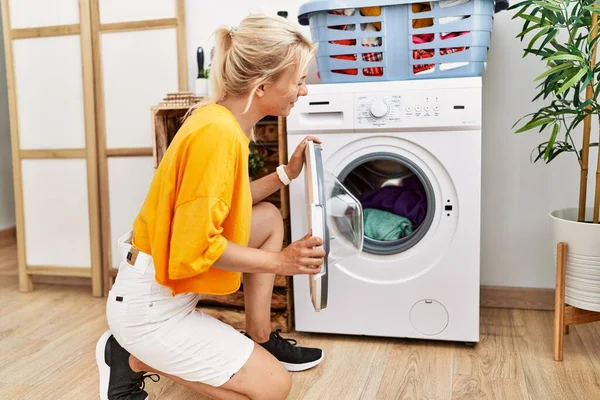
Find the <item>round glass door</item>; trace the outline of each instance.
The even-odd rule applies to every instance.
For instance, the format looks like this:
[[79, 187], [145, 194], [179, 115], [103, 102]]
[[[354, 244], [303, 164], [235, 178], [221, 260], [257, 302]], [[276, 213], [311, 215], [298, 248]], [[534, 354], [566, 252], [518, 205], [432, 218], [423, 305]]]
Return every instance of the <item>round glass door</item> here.
[[435, 212], [435, 199], [433, 186], [421, 168], [411, 160], [399, 154], [380, 152], [364, 155], [353, 160], [344, 167], [337, 176], [343, 185], [361, 204], [364, 222], [364, 240], [363, 251], [377, 255], [387, 255], [401, 253], [416, 245], [426, 234], [431, 227]]
[[359, 201], [344, 186], [333, 174], [325, 170], [324, 173], [324, 184], [327, 200], [327, 212], [326, 221], [329, 244], [329, 251], [328, 256], [330, 265], [334, 265], [347, 258], [358, 255], [362, 251], [364, 243], [364, 221], [363, 211]]

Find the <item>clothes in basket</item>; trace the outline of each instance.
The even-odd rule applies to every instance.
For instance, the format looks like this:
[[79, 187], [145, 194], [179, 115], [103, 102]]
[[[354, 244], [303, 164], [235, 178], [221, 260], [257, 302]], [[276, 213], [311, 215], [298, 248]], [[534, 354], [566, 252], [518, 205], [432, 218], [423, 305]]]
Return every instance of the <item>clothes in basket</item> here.
[[[369, 62], [381, 62], [383, 59], [383, 52], [370, 52], [368, 53], [362, 53], [362, 60]], [[373, 37], [371, 38], [364, 38], [360, 40], [363, 47], [381, 47], [381, 37]], [[376, 16], [381, 15], [381, 7], [366, 7], [360, 9], [361, 15], [368, 16]], [[363, 69], [363, 74], [369, 76], [383, 76], [383, 67], [369, 67]], [[381, 29], [381, 22], [366, 23], [363, 29], [366, 32], [379, 32]], [[356, 46], [356, 39], [332, 40], [330, 43], [347, 46]], [[356, 10], [354, 9], [344, 9], [342, 10], [333, 10], [329, 11], [330, 14], [352, 16]], [[333, 58], [353, 61], [357, 61], [357, 54], [344, 54], [331, 56]], [[352, 75], [358, 75], [358, 69], [352, 68], [338, 71], [336, 72]], [[349, 25], [340, 25], [335, 27], [336, 29], [345, 30], [351, 29]]]
[[[414, 49], [412, 57], [416, 60], [431, 58], [435, 56], [435, 49]], [[423, 44], [433, 42], [435, 38], [433, 33], [427, 33], [423, 34], [413, 35], [412, 40], [414, 44]], [[434, 22], [433, 18], [412, 19], [412, 26], [416, 29], [433, 26]], [[413, 3], [411, 7], [413, 14], [432, 11], [431, 3]], [[418, 74], [433, 72], [435, 64], [419, 64], [413, 66], [413, 73]], [[443, 0], [439, 2], [439, 8], [453, 7], [467, 2], [470, 0]], [[441, 25], [463, 20], [466, 16], [451, 16], [449, 17], [439, 17], [437, 22]], [[467, 50], [469, 47], [453, 47], [449, 48], [443, 48], [439, 49], [439, 54], [443, 55], [455, 53]], [[468, 34], [469, 31], [461, 32], [448, 32], [440, 34], [440, 39], [445, 40]], [[439, 69], [444, 70], [461, 67], [469, 63], [442, 63]]]

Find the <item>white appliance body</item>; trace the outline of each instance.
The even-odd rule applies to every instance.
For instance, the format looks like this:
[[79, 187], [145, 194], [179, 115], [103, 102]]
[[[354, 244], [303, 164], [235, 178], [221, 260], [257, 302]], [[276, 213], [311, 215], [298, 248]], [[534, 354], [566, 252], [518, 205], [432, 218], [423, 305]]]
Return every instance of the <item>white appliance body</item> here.
[[[309, 279], [306, 275], [294, 276], [295, 327], [297, 331], [475, 342], [479, 341], [481, 143], [481, 78], [476, 78], [320, 85], [309, 86], [309, 94], [299, 99], [287, 120], [288, 154], [309, 134], [321, 138], [323, 167], [341, 180], [358, 163], [380, 157], [395, 158], [404, 162], [427, 184], [429, 200], [426, 222], [418, 240], [400, 251], [383, 254], [364, 249], [360, 254], [343, 260], [329, 268], [327, 307], [316, 313], [310, 298]], [[299, 239], [308, 232], [307, 199], [304, 176], [300, 176], [290, 184], [291, 230], [293, 242]]]

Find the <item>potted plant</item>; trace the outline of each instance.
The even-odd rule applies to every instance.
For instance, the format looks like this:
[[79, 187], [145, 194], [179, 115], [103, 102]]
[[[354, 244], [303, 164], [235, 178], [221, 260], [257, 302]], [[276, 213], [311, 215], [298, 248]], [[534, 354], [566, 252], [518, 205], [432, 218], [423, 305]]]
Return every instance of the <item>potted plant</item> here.
[[198, 76], [195, 83], [195, 94], [201, 97], [205, 97], [209, 96], [209, 77], [210, 69], [199, 69]]
[[[599, 144], [591, 141], [591, 119], [600, 117], [600, 105], [598, 98], [600, 91], [599, 74], [600, 66], [596, 61], [596, 52], [598, 39], [598, 15], [600, 9], [595, 0], [525, 0], [509, 8], [518, 10], [513, 17], [523, 19], [522, 30], [517, 37], [523, 41], [528, 34], [530, 38], [523, 56], [537, 56], [546, 64], [546, 71], [536, 78], [539, 91], [533, 100], [546, 99], [546, 105], [520, 119], [515, 125], [522, 124], [516, 133], [534, 130], [547, 133], [547, 139], [533, 151], [534, 162], [541, 161], [550, 162], [563, 153], [570, 154], [580, 167], [579, 207], [555, 210], [550, 213], [555, 249], [558, 242], [566, 242], [568, 246], [565, 295], [566, 303], [587, 310], [600, 311], [600, 226], [599, 222], [600, 204], [600, 156], [597, 168], [593, 207], [586, 208], [587, 190], [589, 155]], [[583, 126], [583, 141], [580, 145], [575, 142], [572, 134]]]
[[255, 149], [251, 149], [250, 152], [248, 164], [249, 164], [249, 176], [252, 181], [263, 169], [265, 164], [264, 161], [264, 157]]

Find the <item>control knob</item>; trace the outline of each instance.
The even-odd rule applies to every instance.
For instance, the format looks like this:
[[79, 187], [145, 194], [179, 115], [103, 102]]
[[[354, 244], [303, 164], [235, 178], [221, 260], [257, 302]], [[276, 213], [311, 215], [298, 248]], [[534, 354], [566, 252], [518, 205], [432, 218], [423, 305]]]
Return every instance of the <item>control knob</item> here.
[[387, 103], [385, 101], [381, 100], [376, 100], [371, 103], [369, 111], [371, 115], [375, 118], [382, 118], [386, 116], [389, 112], [389, 107]]

